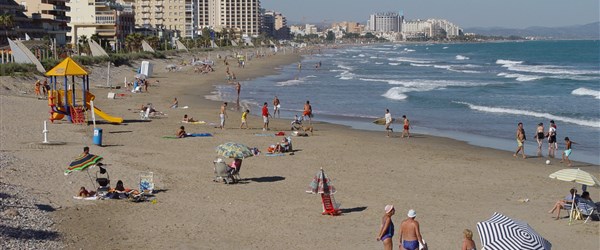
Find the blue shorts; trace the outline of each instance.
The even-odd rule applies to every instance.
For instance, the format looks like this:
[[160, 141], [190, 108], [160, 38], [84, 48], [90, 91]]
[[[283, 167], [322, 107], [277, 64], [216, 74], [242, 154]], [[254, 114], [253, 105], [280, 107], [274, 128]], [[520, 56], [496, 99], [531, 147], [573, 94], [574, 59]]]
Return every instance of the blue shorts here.
[[403, 247], [407, 250], [415, 250], [419, 249], [419, 244], [418, 240], [413, 240], [415, 241], [403, 241]]

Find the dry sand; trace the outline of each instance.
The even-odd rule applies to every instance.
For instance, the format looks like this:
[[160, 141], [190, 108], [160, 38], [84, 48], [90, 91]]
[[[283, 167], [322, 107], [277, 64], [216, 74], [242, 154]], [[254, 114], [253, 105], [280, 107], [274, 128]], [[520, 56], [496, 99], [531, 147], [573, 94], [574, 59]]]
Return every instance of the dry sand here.
[[[314, 136], [293, 138], [295, 154], [278, 157], [257, 156], [244, 160], [241, 176], [246, 180], [236, 186], [213, 182], [213, 161], [216, 157], [215, 146], [228, 141], [240, 142], [264, 150], [282, 138], [254, 136], [261, 132], [261, 119], [256, 116], [249, 117], [250, 130], [238, 130], [240, 113], [230, 109], [225, 131], [209, 125], [183, 124], [190, 133], [211, 132], [215, 137], [169, 140], [160, 137], [175, 133], [184, 114], [209, 122], [218, 122], [219, 102], [206, 100], [214, 85], [224, 83], [225, 66], [218, 60], [215, 73], [199, 75], [186, 68], [180, 72], [164, 72], [164, 65], [181, 59], [167, 60], [155, 60], [155, 76], [150, 81], [160, 80], [160, 85], [150, 87], [149, 93], [130, 94], [114, 100], [106, 99], [107, 89], [91, 89], [97, 97], [96, 104], [109, 114], [123, 117], [127, 122], [121, 125], [99, 124], [103, 131], [103, 147], [92, 145], [93, 126], [73, 125], [63, 121], [49, 125], [50, 140], [67, 142], [60, 146], [40, 145], [42, 124], [49, 114], [47, 102], [13, 90], [24, 89], [18, 79], [2, 78], [2, 84], [12, 90], [2, 89], [0, 97], [1, 152], [17, 159], [11, 168], [0, 168], [0, 182], [27, 188], [32, 196], [55, 209], [51, 214], [62, 243], [69, 249], [312, 249], [380, 249], [383, 245], [376, 240], [384, 205], [394, 203], [397, 212], [393, 219], [398, 227], [409, 209], [416, 209], [424, 238], [432, 249], [457, 249], [461, 246], [463, 229], [468, 228], [476, 232], [476, 223], [487, 219], [495, 212], [526, 221], [558, 249], [600, 249], [598, 222], [568, 224], [568, 218], [555, 221], [547, 211], [576, 184], [549, 179], [549, 174], [565, 167], [554, 160], [552, 165], [545, 165], [543, 158], [515, 159], [510, 152], [472, 146], [460, 141], [424, 135], [401, 139], [398, 133], [387, 139], [384, 132], [360, 131], [316, 121]], [[122, 200], [83, 201], [71, 199], [80, 186], [92, 187], [85, 171], [63, 176], [66, 166], [87, 145], [91, 145], [91, 153], [104, 156], [113, 183], [120, 179], [129, 187], [137, 187], [139, 171], [153, 171], [157, 177], [156, 203], [133, 203]], [[322, 166], [337, 188], [336, 199], [346, 212], [339, 217], [322, 216], [320, 198], [305, 192], [313, 176]], [[242, 83], [242, 96], [245, 84], [252, 84], [252, 78], [277, 72], [277, 67], [297, 62], [300, 55], [290, 53], [251, 60], [245, 69], [230, 66]], [[153, 103], [158, 110], [167, 113], [168, 117], [142, 122], [134, 109], [147, 102]], [[115, 84], [132, 75], [131, 68], [112, 69]], [[92, 85], [105, 84], [103, 68], [93, 68]], [[288, 131], [289, 121], [274, 119], [271, 132]], [[598, 166], [576, 162], [575, 166], [598, 175]], [[168, 109], [172, 97], [178, 97], [180, 105], [190, 109]], [[591, 188], [592, 198], [600, 201], [599, 189]], [[479, 236], [475, 232], [474, 240], [480, 245]], [[270, 103], [273, 97], [265, 95], [265, 101]], [[395, 235], [394, 246], [399, 246]]]

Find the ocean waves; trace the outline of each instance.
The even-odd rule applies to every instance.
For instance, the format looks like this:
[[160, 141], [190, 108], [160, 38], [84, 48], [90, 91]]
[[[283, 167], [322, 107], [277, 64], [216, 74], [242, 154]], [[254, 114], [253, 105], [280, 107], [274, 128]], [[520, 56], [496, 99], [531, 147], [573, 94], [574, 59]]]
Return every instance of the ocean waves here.
[[547, 119], [550, 120], [560, 121], [568, 123], [595, 128], [600, 128], [600, 120], [587, 120], [567, 117], [555, 115], [549, 113], [532, 111], [525, 110], [521, 110], [509, 108], [497, 107], [493, 107], [476, 105], [469, 103], [465, 102], [453, 101], [453, 103], [462, 104], [468, 106], [470, 109], [482, 112], [503, 114], [516, 115], [527, 116]]
[[375, 82], [382, 82], [387, 83], [391, 85], [401, 85], [395, 87], [389, 88], [387, 92], [381, 95], [382, 96], [394, 100], [404, 100], [409, 97], [405, 93], [414, 92], [420, 92], [438, 90], [444, 89], [448, 87], [471, 87], [482, 86], [492, 84], [490, 83], [485, 83], [467, 82], [461, 81], [439, 80], [400, 80], [384, 79], [362, 78], [357, 78], [362, 81]]
[[595, 98], [596, 99], [600, 99], [600, 91], [598, 90], [593, 90], [581, 87], [583, 88], [574, 89], [571, 93], [572, 95], [583, 96], [591, 96]]
[[517, 61], [498, 59], [496, 63], [507, 69], [511, 71], [523, 72], [532, 73], [537, 73], [553, 75], [585, 75], [598, 76], [600, 72], [592, 70], [586, 70], [576, 69], [572, 67], [568, 67], [553, 65], [530, 65], [526, 64], [522, 61]]

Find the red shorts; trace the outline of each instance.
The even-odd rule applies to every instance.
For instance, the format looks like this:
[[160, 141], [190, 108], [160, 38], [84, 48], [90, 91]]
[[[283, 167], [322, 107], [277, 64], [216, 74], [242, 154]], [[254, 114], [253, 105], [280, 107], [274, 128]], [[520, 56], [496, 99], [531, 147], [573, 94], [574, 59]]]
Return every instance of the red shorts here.
[[405, 130], [409, 130], [409, 126], [408, 125], [404, 125], [404, 128]]
[[312, 113], [309, 111], [304, 111], [303, 114], [303, 116], [307, 116], [312, 117]]

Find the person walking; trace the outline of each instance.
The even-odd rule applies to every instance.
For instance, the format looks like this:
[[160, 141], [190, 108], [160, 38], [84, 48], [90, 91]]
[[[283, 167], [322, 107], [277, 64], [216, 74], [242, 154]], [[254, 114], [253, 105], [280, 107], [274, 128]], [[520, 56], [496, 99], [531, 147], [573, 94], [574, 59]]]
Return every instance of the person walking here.
[[547, 138], [548, 136], [548, 145], [549, 143], [548, 153], [549, 157], [554, 158], [555, 156], [555, 152], [557, 149], [557, 134], [556, 132], [557, 128], [553, 120], [550, 121], [550, 125], [548, 131], [548, 132], [546, 135]]
[[313, 117], [312, 110], [312, 106], [311, 106], [309, 101], [307, 100], [304, 106], [303, 119], [304, 120], [306, 120], [306, 116], [307, 117], [309, 121], [309, 125], [312, 125], [312, 115]]
[[536, 132], [535, 138], [536, 138], [538, 144], [538, 148], [537, 153], [538, 157], [542, 157], [542, 146], [545, 136], [543, 123], [539, 123], [537, 127]]
[[240, 128], [241, 130], [245, 124], [246, 129], [248, 129], [247, 119], [247, 115], [251, 112], [247, 109], [242, 113], [241, 117], [241, 121]]
[[410, 138], [410, 134], [409, 129], [411, 128], [409, 119], [405, 115], [402, 116], [403, 120], [403, 131], [401, 136], [403, 139], [406, 134], [407, 138]]
[[270, 113], [269, 114], [268, 106], [267, 102], [264, 102], [262, 109], [263, 125], [263, 131], [269, 130], [269, 117], [272, 117]]
[[224, 102], [220, 109], [220, 115], [219, 113], [220, 119], [220, 128], [223, 129], [224, 129], [225, 124], [225, 120], [227, 116], [226, 112], [227, 102]]
[[399, 242], [401, 249], [411, 250], [415, 250], [419, 249], [419, 244], [424, 245], [420, 230], [419, 221], [415, 220], [416, 214], [415, 210], [410, 209], [407, 214], [408, 218], [403, 221], [400, 226], [401, 230], [399, 236]]
[[385, 118], [385, 129], [387, 132], [387, 137], [390, 137], [390, 133], [393, 133], [393, 129], [390, 127], [393, 120], [393, 119], [389, 111], [389, 109], [386, 109]]
[[277, 115], [277, 118], [280, 118], [280, 101], [277, 96], [275, 96], [273, 101], [274, 111], [274, 112], [273, 116]]
[[523, 123], [519, 122], [518, 125], [518, 127], [516, 133], [516, 138], [517, 144], [518, 146], [516, 151], [513, 155], [514, 157], [518, 157], [517, 156], [520, 151], [522, 154], [522, 158], [525, 159], [526, 157], [524, 150], [524, 143], [526, 139], [525, 132], [523, 128]]
[[563, 163], [565, 160], [567, 163], [569, 168], [570, 167], [573, 165], [569, 159], [570, 154], [571, 156], [572, 150], [572, 144], [576, 144], [576, 143], [570, 140], [569, 137], [565, 137], [565, 146], [566, 150], [562, 153], [562, 160], [559, 162]]
[[385, 209], [385, 213], [382, 219], [381, 229], [380, 230], [377, 239], [377, 241], [382, 241], [384, 246], [384, 250], [392, 250], [393, 248], [393, 240], [392, 240], [394, 233], [394, 225], [391, 218], [395, 213], [395, 209], [393, 205], [386, 205], [384, 209]]

